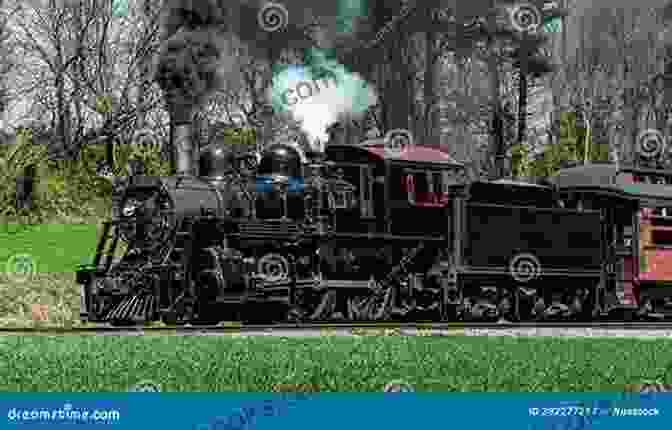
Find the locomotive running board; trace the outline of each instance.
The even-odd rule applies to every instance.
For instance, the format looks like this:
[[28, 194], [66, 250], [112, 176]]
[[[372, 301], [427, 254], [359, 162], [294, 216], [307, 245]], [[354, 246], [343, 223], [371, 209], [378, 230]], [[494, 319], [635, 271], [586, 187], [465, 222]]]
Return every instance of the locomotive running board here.
[[[556, 269], [542, 269], [539, 278], [554, 277], [571, 277], [576, 278], [597, 277], [601, 276], [601, 270], [578, 270]], [[512, 276], [509, 268], [504, 266], [494, 267], [462, 266], [456, 268], [456, 270], [458, 275], [473, 275], [477, 276], [482, 275], [495, 275]]]
[[[247, 293], [243, 292], [234, 292], [222, 294], [215, 299], [215, 302], [220, 304], [261, 301], [266, 302], [287, 302], [290, 289], [290, 283], [289, 282], [278, 283], [262, 285]], [[320, 290], [343, 289], [350, 289], [367, 290], [371, 288], [371, 282], [368, 280], [353, 280], [333, 279], [324, 281], [317, 283], [313, 280], [297, 281], [296, 288], [312, 288]]]

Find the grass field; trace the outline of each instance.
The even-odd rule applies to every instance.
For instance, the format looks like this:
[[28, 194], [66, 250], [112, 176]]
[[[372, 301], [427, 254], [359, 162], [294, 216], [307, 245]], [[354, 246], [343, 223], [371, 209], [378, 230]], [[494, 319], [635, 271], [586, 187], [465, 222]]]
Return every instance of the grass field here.
[[95, 224], [45, 224], [28, 227], [8, 224], [4, 224], [0, 230], [0, 242], [2, 246], [0, 250], [0, 262], [6, 262], [12, 255], [21, 254], [29, 254], [35, 259], [39, 273], [57, 273], [72, 272], [78, 264], [87, 262], [94, 255], [99, 225]]
[[625, 385], [640, 383], [645, 380], [670, 381], [672, 367], [672, 341], [604, 338], [536, 338], [451, 336], [443, 337], [415, 337], [385, 336], [304, 338], [179, 336], [0, 336], [0, 391], [38, 392], [74, 391], [95, 392], [124, 391], [139, 381], [148, 380], [160, 384], [164, 391], [179, 392], [248, 392], [271, 391], [275, 385], [311, 387], [318, 391], [359, 392], [376, 392], [390, 381], [400, 379], [414, 385], [418, 391], [486, 392], [622, 392]]
[[[0, 230], [0, 327], [25, 327], [38, 325], [63, 326], [71, 326], [79, 324], [79, 291], [73, 275], [78, 264], [90, 262], [94, 255], [101, 224], [90, 222], [78, 224], [45, 224], [33, 226], [25, 226], [2, 224]], [[37, 273], [26, 281], [18, 281], [11, 278], [12, 267], [6, 267], [12, 256], [28, 255], [34, 263]], [[43, 321], [35, 321], [31, 314], [31, 307], [35, 304], [46, 305], [49, 310], [47, 319]]]

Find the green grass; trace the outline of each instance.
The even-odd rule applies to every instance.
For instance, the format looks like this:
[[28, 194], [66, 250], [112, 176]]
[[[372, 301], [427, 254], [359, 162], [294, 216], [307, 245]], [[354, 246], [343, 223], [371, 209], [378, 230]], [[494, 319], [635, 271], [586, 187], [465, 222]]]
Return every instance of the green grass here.
[[[62, 273], [73, 272], [78, 264], [89, 263], [94, 254], [100, 224], [43, 224], [27, 227], [9, 224], [4, 224], [0, 230], [0, 262], [5, 262], [14, 254], [29, 254], [36, 261], [38, 273]], [[5, 272], [4, 264], [0, 269]]]
[[41, 392], [71, 391], [102, 392], [124, 391], [139, 381], [148, 380], [161, 384], [165, 392], [249, 392], [270, 391], [275, 384], [313, 386], [321, 391], [344, 392], [376, 392], [392, 380], [401, 379], [413, 384], [418, 391], [487, 392], [622, 392], [627, 384], [637, 384], [646, 380], [669, 381], [672, 364], [672, 341], [602, 338], [536, 338], [451, 336], [443, 337], [411, 337], [393, 336], [304, 338], [205, 336], [36, 336], [0, 336], [0, 389], [4, 391]]
[[[79, 292], [74, 273], [79, 264], [92, 262], [101, 229], [100, 221], [94, 219], [78, 223], [59, 223], [41, 224], [30, 226], [4, 223], [0, 225], [0, 327], [19, 327], [52, 326], [68, 327], [79, 325]], [[11, 257], [20, 254], [28, 254], [34, 261], [37, 273], [26, 281], [20, 282], [9, 278], [7, 263]], [[49, 309], [47, 321], [36, 321], [31, 314], [31, 307], [36, 304], [47, 305]]]

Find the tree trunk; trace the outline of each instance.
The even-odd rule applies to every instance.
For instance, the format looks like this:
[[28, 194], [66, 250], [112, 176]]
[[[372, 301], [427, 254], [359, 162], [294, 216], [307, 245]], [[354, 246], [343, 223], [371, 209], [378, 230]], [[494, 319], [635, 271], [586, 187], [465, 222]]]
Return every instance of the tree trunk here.
[[408, 76], [408, 67], [405, 63], [404, 58], [405, 51], [403, 47], [405, 39], [402, 35], [395, 35], [393, 38], [393, 45], [389, 48], [391, 75], [390, 84], [386, 98], [389, 102], [390, 116], [390, 129], [404, 129], [409, 130], [410, 125], [409, 122], [410, 106], [409, 99], [411, 95], [408, 90], [408, 84], [407, 80]]
[[438, 95], [439, 89], [440, 63], [435, 55], [436, 39], [436, 32], [426, 32], [426, 67], [424, 81], [424, 101], [425, 107], [424, 118], [425, 124], [422, 138], [425, 143], [432, 146], [440, 146], [440, 126], [439, 122], [440, 116], [440, 110], [437, 102], [439, 99]]
[[499, 67], [494, 45], [488, 59], [491, 82], [490, 84], [492, 93], [491, 98], [492, 124], [492, 129], [490, 137], [490, 153], [494, 162], [491, 163], [490, 177], [494, 179], [504, 177], [506, 167], [505, 163], [506, 151], [503, 133], [503, 127], [501, 111], [500, 80]]
[[61, 148], [58, 150], [64, 151], [59, 155], [65, 157], [70, 157], [70, 128], [69, 124], [70, 122], [70, 112], [69, 105], [66, 100], [64, 78], [64, 70], [57, 78], [57, 91], [56, 98], [57, 96], [58, 122], [58, 137]]
[[16, 201], [15, 206], [17, 210], [31, 210], [33, 206], [33, 195], [35, 176], [35, 165], [29, 165], [24, 170], [21, 175], [17, 176], [16, 181]]
[[521, 145], [525, 144], [527, 121], [527, 108], [528, 86], [528, 77], [525, 71], [521, 69], [519, 72], [518, 93], [519, 100], [518, 107], [518, 128], [517, 143]]

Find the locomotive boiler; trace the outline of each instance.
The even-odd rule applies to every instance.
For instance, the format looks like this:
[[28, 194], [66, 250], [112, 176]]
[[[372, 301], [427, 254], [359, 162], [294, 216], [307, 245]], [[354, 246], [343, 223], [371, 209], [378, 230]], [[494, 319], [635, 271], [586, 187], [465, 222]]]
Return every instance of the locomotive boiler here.
[[[199, 153], [199, 176], [130, 177], [111, 220], [106, 221], [93, 264], [79, 269], [76, 276], [81, 289], [83, 320], [127, 324], [162, 320], [167, 323], [211, 323], [234, 320], [249, 321], [402, 320], [408, 321], [589, 319], [637, 315], [637, 268], [632, 268], [639, 246], [636, 231], [640, 207], [672, 206], [672, 193], [667, 185], [626, 183], [621, 169], [611, 165], [592, 165], [567, 169], [541, 184], [507, 180], [487, 181], [467, 178], [464, 166], [439, 149], [417, 145], [391, 152], [384, 138], [353, 145], [328, 145], [323, 155], [307, 154], [292, 144], [272, 144], [259, 156], [232, 156], [222, 145], [209, 145]], [[121, 242], [126, 248], [115, 252]]]

